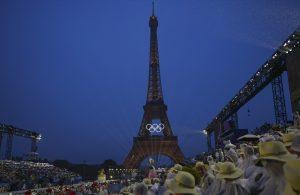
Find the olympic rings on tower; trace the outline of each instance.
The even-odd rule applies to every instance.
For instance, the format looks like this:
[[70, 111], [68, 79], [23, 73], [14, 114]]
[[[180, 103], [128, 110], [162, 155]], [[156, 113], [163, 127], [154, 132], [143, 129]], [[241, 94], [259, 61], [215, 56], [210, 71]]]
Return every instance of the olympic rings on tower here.
[[155, 124], [157, 123], [153, 124], [148, 124], [146, 125], [146, 129], [151, 133], [157, 132], [157, 133], [161, 132], [164, 128], [165, 127], [164, 124], [160, 123], [161, 124]]

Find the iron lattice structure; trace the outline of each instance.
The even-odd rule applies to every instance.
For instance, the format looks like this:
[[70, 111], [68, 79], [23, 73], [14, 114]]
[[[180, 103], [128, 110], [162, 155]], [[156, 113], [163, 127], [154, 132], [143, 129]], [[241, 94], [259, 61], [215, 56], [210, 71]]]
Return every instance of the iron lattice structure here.
[[[144, 110], [143, 118], [140, 126], [138, 136], [133, 138], [133, 146], [131, 150], [127, 156], [123, 164], [127, 168], [137, 168], [143, 159], [148, 156], [157, 155], [165, 155], [171, 158], [175, 163], [183, 162], [184, 156], [178, 144], [178, 140], [176, 136], [174, 136], [167, 115], [167, 107], [163, 100], [163, 96], [160, 73], [158, 46], [157, 33], [158, 22], [157, 18], [154, 14], [154, 8], [149, 20], [150, 34], [150, 53], [148, 86], [146, 103], [143, 108]], [[162, 130], [163, 136], [153, 135], [146, 128], [147, 124], [152, 124], [152, 120], [158, 119], [164, 125], [164, 129]]]
[[233, 115], [243, 106], [263, 89], [270, 83], [275, 79], [276, 79], [273, 83], [273, 92], [274, 101], [276, 98], [276, 102], [274, 102], [275, 109], [276, 121], [282, 123], [286, 123], [286, 115], [284, 99], [283, 91], [282, 86], [282, 79], [279, 78], [283, 72], [287, 70], [287, 66], [286, 61], [289, 56], [294, 54], [295, 50], [299, 49], [300, 45], [299, 43], [300, 39], [300, 29], [298, 29], [291, 34], [275, 52], [256, 72], [242, 88], [238, 92], [221, 110], [208, 126], [205, 129], [208, 134], [208, 147], [210, 147], [210, 135], [213, 131], [215, 135], [215, 144], [218, 145], [220, 132], [219, 132], [222, 128], [222, 123], [228, 119]]
[[276, 124], [278, 124], [284, 127], [286, 126], [287, 122], [287, 117], [285, 101], [283, 86], [282, 80], [282, 76], [280, 75], [272, 81], [272, 85], [273, 101], [274, 105], [275, 117]]
[[12, 153], [13, 137], [16, 136], [27, 138], [31, 139], [31, 152], [37, 152], [37, 147], [36, 142], [41, 139], [41, 134], [37, 133], [38, 132], [23, 129], [12, 126], [13, 125], [0, 124], [0, 152], [1, 150], [1, 149], [3, 134], [7, 134], [7, 138], [5, 155], [5, 159], [9, 159], [8, 160], [12, 159]]

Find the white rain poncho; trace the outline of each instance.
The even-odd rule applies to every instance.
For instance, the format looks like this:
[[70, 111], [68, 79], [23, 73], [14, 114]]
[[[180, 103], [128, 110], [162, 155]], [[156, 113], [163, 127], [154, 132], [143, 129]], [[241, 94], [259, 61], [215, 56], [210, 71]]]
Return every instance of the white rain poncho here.
[[211, 157], [213, 156], [208, 156], [207, 161], [208, 161], [209, 169], [207, 170], [207, 174], [210, 174], [214, 176], [215, 174], [214, 170], [213, 172], [214, 168], [215, 164], [216, 164], [213, 158]]
[[207, 177], [205, 178], [203, 187], [201, 188], [202, 192], [202, 195], [204, 195], [217, 194], [220, 190], [221, 184], [221, 180], [218, 179], [212, 175], [207, 175]]
[[233, 181], [228, 181], [224, 180], [218, 185], [220, 185], [213, 194], [212, 192], [211, 194], [222, 195], [249, 195], [250, 193], [242, 186], [241, 181], [242, 180], [238, 179]]
[[245, 157], [241, 162], [239, 165], [240, 168], [246, 172], [249, 167], [255, 166], [255, 160], [258, 158], [254, 155], [248, 156], [245, 155]]
[[225, 152], [225, 159], [226, 159], [231, 162], [235, 164], [237, 167], [238, 165], [238, 158], [239, 160], [237, 153], [235, 149], [231, 148], [229, 150]]
[[269, 176], [268, 180], [265, 182], [264, 187], [261, 193], [261, 195], [282, 195], [284, 194], [284, 190], [286, 183], [283, 172], [283, 167], [282, 169], [283, 164], [284, 163], [280, 162], [268, 160], [269, 161], [262, 161], [263, 164]]
[[268, 175], [265, 169], [266, 168], [255, 166], [255, 161], [257, 158], [254, 153], [254, 150], [252, 146], [246, 145], [242, 148], [242, 149], [244, 153], [244, 158], [242, 162], [240, 164], [240, 168], [244, 171], [244, 175], [243, 175], [245, 179], [243, 183], [243, 186], [252, 194], [258, 194], [263, 188], [268, 178]]
[[247, 168], [244, 172], [244, 178], [248, 179], [247, 180], [245, 187], [251, 194], [257, 194], [262, 191], [266, 183], [269, 178], [269, 175], [265, 169], [266, 168], [255, 166], [256, 165], [252, 165], [248, 167]]
[[159, 185], [160, 184], [156, 183], [152, 186], [151, 187], [148, 191], [148, 195], [154, 195], [158, 194], [159, 186]]

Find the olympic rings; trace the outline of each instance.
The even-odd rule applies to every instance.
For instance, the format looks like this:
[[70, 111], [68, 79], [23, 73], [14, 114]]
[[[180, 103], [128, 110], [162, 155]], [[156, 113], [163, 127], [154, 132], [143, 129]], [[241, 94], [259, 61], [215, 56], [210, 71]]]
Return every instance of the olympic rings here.
[[152, 133], [157, 132], [157, 133], [161, 132], [164, 128], [165, 127], [164, 124], [160, 123], [161, 124], [148, 124], [146, 125], [146, 129]]

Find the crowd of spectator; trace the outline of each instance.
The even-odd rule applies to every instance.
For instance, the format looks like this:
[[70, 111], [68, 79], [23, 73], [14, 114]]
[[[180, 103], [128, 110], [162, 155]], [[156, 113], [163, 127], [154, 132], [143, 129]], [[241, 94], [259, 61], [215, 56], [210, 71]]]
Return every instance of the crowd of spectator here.
[[150, 158], [148, 169], [145, 175], [141, 179], [137, 174], [124, 182], [107, 180], [103, 170], [99, 172], [98, 180], [93, 182], [81, 182], [80, 176], [64, 169], [61, 169], [47, 163], [42, 163], [7, 161], [1, 161], [0, 184], [5, 191], [25, 190], [16, 194], [38, 194], [42, 195], [53, 194], [79, 195], [92, 194], [106, 195], [111, 194], [136, 195], [169, 195], [173, 194], [178, 195], [245, 195], [300, 195], [300, 125], [290, 127], [286, 129], [280, 128], [265, 130], [263, 134], [250, 134], [240, 137], [238, 143], [233, 144], [228, 140], [224, 140], [224, 147], [216, 149], [213, 153], [203, 155], [198, 161], [187, 164], [176, 164], [170, 168], [156, 168], [154, 160]]
[[232, 144], [229, 139], [224, 141], [224, 147], [215, 150], [213, 154], [206, 156], [202, 156], [204, 159], [188, 165], [177, 164], [166, 172], [165, 176], [161, 176], [156, 168], [151, 168], [147, 177], [144, 178], [142, 182], [134, 183], [123, 188], [119, 194], [144, 195], [166, 195], [170, 194], [181, 195], [191, 194], [200, 195], [300, 195], [300, 126], [294, 126], [286, 129], [280, 128], [270, 129], [263, 134], [259, 135], [248, 134], [240, 138], [238, 144]]
[[6, 160], [2, 160], [0, 163], [0, 190], [5, 191], [13, 191], [31, 189], [38, 188], [42, 188], [57, 185], [64, 185], [77, 183], [81, 181], [81, 177], [79, 175], [64, 169], [59, 168], [52, 165], [48, 163], [37, 163], [26, 161], [19, 161], [21, 162]]

